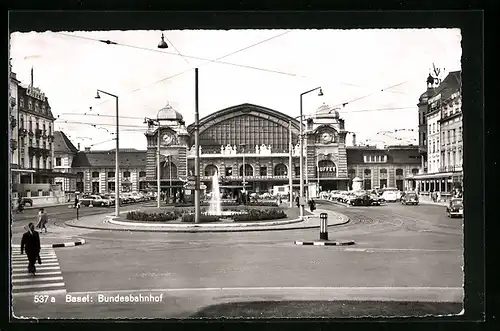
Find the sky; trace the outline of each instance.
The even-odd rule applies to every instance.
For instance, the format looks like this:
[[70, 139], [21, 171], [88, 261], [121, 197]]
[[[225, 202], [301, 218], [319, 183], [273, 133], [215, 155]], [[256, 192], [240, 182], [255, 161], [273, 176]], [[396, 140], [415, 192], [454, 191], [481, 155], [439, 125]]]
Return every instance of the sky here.
[[[144, 117], [156, 118], [157, 112], [168, 103], [183, 115], [186, 125], [193, 123], [195, 104], [195, 83], [194, 68], [199, 67], [199, 110], [201, 118], [225, 108], [244, 103], [256, 104], [293, 116], [298, 116], [300, 112], [299, 96], [302, 92], [321, 86], [324, 94], [321, 98], [315, 93], [306, 94], [303, 99], [304, 115], [312, 114], [324, 103], [331, 106], [337, 106], [348, 130], [356, 133], [358, 142], [381, 140], [389, 144], [399, 143], [418, 136], [418, 98], [426, 90], [426, 79], [433, 64], [447, 72], [461, 70], [461, 35], [459, 29], [355, 29], [351, 30], [187, 30], [165, 31], [85, 31], [12, 33], [10, 54], [13, 71], [24, 85], [29, 85], [33, 66], [34, 86], [39, 87], [47, 96], [56, 120], [55, 129], [64, 131], [74, 143], [100, 150], [114, 148], [115, 116], [115, 99], [101, 94], [101, 100], [95, 100], [96, 88], [119, 96], [120, 132], [120, 148], [146, 149]], [[162, 32], [169, 49], [157, 49]], [[399, 133], [382, 135], [377, 132], [395, 130]], [[97, 40], [111, 40], [119, 45], [102, 43]], [[397, 140], [390, 137], [400, 137], [404, 140]]]

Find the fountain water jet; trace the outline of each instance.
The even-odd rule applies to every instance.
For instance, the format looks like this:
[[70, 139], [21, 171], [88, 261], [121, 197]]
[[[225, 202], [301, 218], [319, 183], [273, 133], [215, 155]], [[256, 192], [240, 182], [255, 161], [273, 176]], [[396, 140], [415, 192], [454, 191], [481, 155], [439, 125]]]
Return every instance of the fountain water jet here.
[[221, 208], [220, 187], [219, 188], [218, 172], [216, 172], [212, 177], [212, 192], [211, 197], [209, 203], [209, 209], [208, 214], [211, 215], [222, 215]]

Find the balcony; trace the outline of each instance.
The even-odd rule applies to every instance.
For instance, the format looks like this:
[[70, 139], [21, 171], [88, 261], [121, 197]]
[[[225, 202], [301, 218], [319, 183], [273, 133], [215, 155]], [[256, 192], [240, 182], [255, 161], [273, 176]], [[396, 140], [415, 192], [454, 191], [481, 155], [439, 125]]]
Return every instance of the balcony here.
[[14, 139], [11, 139], [10, 142], [10, 146], [12, 151], [16, 150], [18, 147], [18, 141]]
[[15, 128], [17, 125], [17, 118], [16, 120], [15, 116], [11, 115], [10, 120], [11, 124], [11, 128]]
[[40, 137], [42, 134], [42, 130], [40, 129], [36, 129], [35, 131], [35, 135], [36, 137]]
[[19, 129], [19, 136], [24, 137], [26, 136], [28, 132], [27, 131], [27, 130], [21, 127]]

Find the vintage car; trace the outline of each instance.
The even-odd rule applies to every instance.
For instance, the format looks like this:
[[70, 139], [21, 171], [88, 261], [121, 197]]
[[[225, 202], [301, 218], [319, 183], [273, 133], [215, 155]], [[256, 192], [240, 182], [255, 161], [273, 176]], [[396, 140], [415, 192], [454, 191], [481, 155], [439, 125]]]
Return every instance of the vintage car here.
[[[24, 207], [28, 206], [31, 207], [33, 206], [33, 200], [29, 198], [25, 197], [22, 197], [21, 200], [21, 205]], [[17, 205], [17, 200], [16, 203]]]
[[446, 208], [446, 212], [448, 217], [454, 217], [458, 216], [459, 217], [463, 217], [463, 199], [461, 198], [452, 198], [449, 202]]
[[380, 196], [376, 194], [370, 194], [371, 199], [372, 201], [372, 205], [378, 205], [378, 206], [384, 203], [385, 203], [385, 199]]
[[414, 205], [418, 205], [419, 201], [419, 199], [418, 195], [414, 192], [406, 192], [402, 195], [401, 200], [401, 204], [406, 205], [410, 204]]
[[349, 201], [349, 204], [353, 206], [371, 206], [373, 202], [373, 201], [370, 194], [364, 192], [361, 192], [357, 193], [353, 193]]
[[99, 195], [84, 195], [80, 200], [80, 205], [85, 206], [89, 206], [91, 205], [95, 207], [98, 206], [109, 207], [111, 204], [110, 199], [104, 199]]
[[395, 189], [383, 189], [382, 197], [383, 197], [386, 202], [396, 202], [400, 200], [401, 196], [401, 194], [399, 190]]

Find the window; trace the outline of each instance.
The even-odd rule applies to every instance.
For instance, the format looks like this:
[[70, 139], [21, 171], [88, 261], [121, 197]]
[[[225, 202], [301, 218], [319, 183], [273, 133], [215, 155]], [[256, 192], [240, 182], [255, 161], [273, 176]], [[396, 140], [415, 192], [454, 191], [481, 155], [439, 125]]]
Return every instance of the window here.
[[452, 133], [453, 138], [452, 142], [455, 143], [457, 141], [456, 134], [456, 129], [453, 129], [453, 135]]
[[35, 147], [39, 147], [40, 146], [40, 142], [37, 138], [35, 142], [36, 143]]
[[48, 135], [52, 135], [52, 131], [51, 124], [49, 124], [48, 133]]
[[451, 140], [451, 130], [448, 130], [447, 133], [447, 139], [448, 137], [447, 141], [447, 144], [450, 144]]
[[386, 177], [387, 173], [387, 169], [383, 168], [381, 170], [380, 168], [380, 173], [381, 175], [385, 175]]
[[58, 157], [56, 159], [56, 166], [61, 166], [62, 162], [61, 163], [61, 159], [62, 158]]
[[33, 109], [33, 105], [31, 99], [29, 99], [28, 102], [28, 109], [31, 110]]
[[442, 134], [442, 138], [441, 141], [443, 145], [445, 142], [445, 133], [443, 130]]
[[355, 173], [356, 173], [355, 169], [348, 169], [348, 175], [350, 178], [354, 178], [355, 177]]
[[131, 172], [129, 171], [124, 171], [123, 175], [125, 179], [126, 178], [130, 178], [131, 176]]
[[386, 188], [387, 186], [387, 179], [384, 178], [379, 180], [380, 184], [380, 188]]
[[32, 131], [32, 120], [30, 117], [29, 122], [29, 130]]
[[298, 177], [296, 178], [300, 177], [300, 167], [295, 167], [295, 177]]
[[403, 169], [399, 168], [397, 169], [396, 170], [396, 176], [403, 176]]
[[419, 171], [419, 169], [417, 168], [413, 168], [411, 171], [413, 175], [417, 175]]
[[371, 179], [365, 179], [364, 182], [364, 189], [367, 190], [371, 190]]
[[232, 176], [232, 167], [226, 167], [225, 172], [225, 176]]
[[25, 166], [25, 161], [24, 157], [21, 158], [21, 163], [20, 165], [23, 169]]
[[[253, 169], [251, 165], [249, 164], [245, 164], [245, 176], [253, 176]], [[243, 176], [243, 165], [240, 166], [239, 176]]]
[[274, 171], [274, 176], [286, 176], [287, 174], [287, 169], [285, 165], [283, 164], [279, 164], [275, 166]]
[[209, 177], [214, 176], [217, 172], [218, 174], [218, 170], [216, 166], [212, 164], [205, 166], [205, 176]]
[[107, 184], [107, 188], [108, 192], [111, 192], [115, 191], [115, 182], [108, 182]]
[[144, 171], [140, 171], [139, 173], [139, 177], [146, 177], [146, 172]]
[[462, 127], [459, 127], [458, 130], [458, 141], [462, 141]]
[[23, 107], [24, 109], [24, 98], [21, 97], [19, 101], [20, 101], [20, 107]]
[[109, 173], [108, 171], [108, 178], [114, 178], [115, 176], [115, 172], [114, 171], [110, 171]]
[[95, 171], [93, 172], [92, 173], [92, 178], [99, 178], [99, 172]]
[[371, 170], [369, 169], [365, 169], [364, 171], [364, 175], [367, 176], [371, 176]]
[[267, 176], [267, 167], [265, 166], [261, 166], [260, 169], [260, 176]]

